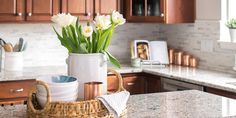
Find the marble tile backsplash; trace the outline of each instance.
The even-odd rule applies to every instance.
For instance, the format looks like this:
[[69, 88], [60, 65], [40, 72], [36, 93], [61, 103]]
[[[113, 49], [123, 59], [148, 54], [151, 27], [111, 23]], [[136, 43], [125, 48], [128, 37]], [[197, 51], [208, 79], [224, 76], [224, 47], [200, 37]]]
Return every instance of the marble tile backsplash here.
[[[111, 53], [119, 59], [121, 63], [129, 63], [130, 59], [130, 41], [137, 39], [156, 40], [163, 39], [167, 41], [169, 46], [175, 48], [180, 49], [194, 55], [200, 59], [200, 63], [199, 67], [202, 68], [221, 71], [233, 73], [232, 67], [234, 66], [234, 55], [236, 52], [236, 44], [228, 43], [219, 43], [218, 40], [220, 40], [220, 21], [209, 21], [196, 21], [195, 23], [185, 24], [175, 24], [169, 25], [150, 23], [127, 23], [120, 27], [118, 27], [113, 36], [113, 38], [109, 49]], [[66, 49], [60, 45], [60, 43], [52, 29], [52, 24], [48, 23], [32, 24], [26, 23], [28, 24], [0, 24], [0, 37], [10, 42], [15, 43], [19, 37], [22, 37], [28, 41], [28, 48], [25, 53], [24, 56], [25, 61], [24, 66], [27, 67], [37, 66], [60, 65], [66, 65], [65, 60], [68, 54]], [[209, 52], [210, 51], [202, 51], [201, 44], [203, 40], [209, 40], [213, 42], [213, 50]]]
[[[41, 66], [66, 65], [65, 60], [67, 58], [68, 54], [66, 49], [60, 45], [60, 43], [55, 34], [52, 28], [52, 24], [48, 23], [44, 23], [36, 24], [27, 23], [25, 24], [0, 24], [0, 37], [4, 39], [8, 42], [12, 42], [14, 44], [18, 41], [19, 37], [23, 37], [28, 43], [28, 47], [24, 54], [24, 67]], [[121, 63], [129, 63], [130, 59], [130, 41], [137, 39], [141, 39], [152, 40], [156, 39], [157, 34], [159, 34], [159, 24], [146, 24], [138, 23], [140, 24], [130, 23], [126, 23], [125, 25], [118, 27], [113, 36], [109, 50], [113, 55], [119, 59]]]
[[[200, 59], [199, 67], [201, 68], [213, 70], [222, 71], [231, 73], [235, 73], [232, 68], [234, 65], [234, 54], [236, 53], [235, 44], [229, 43], [225, 43], [219, 42], [220, 38], [220, 21], [197, 21], [193, 24], [186, 24], [166, 25], [162, 25], [161, 28], [160, 32], [163, 32], [166, 40], [167, 40], [169, 46], [178, 49], [182, 50], [191, 54], [192, 54]], [[211, 51], [203, 51], [201, 48], [201, 44], [203, 40], [209, 40], [213, 42], [213, 50]]]

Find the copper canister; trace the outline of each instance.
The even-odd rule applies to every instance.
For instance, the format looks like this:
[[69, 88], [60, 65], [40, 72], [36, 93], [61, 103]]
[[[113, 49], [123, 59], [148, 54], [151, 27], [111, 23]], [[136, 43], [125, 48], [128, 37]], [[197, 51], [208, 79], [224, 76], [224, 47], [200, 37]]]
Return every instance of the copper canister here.
[[179, 51], [181, 52], [175, 52], [174, 55], [174, 64], [179, 65], [183, 64], [182, 63], [182, 60], [183, 52]]
[[169, 63], [170, 64], [174, 64], [174, 51], [176, 50], [169, 48], [171, 49], [168, 49]]
[[198, 62], [196, 58], [195, 57], [191, 57], [190, 60], [190, 67], [197, 67], [198, 66]]
[[102, 95], [102, 84], [104, 83], [100, 82], [87, 82], [89, 83], [85, 83], [84, 86], [84, 100], [88, 100], [93, 99], [98, 96]]
[[187, 54], [184, 54], [183, 57], [182, 65], [185, 66], [189, 66], [190, 64], [190, 59], [191, 55]]

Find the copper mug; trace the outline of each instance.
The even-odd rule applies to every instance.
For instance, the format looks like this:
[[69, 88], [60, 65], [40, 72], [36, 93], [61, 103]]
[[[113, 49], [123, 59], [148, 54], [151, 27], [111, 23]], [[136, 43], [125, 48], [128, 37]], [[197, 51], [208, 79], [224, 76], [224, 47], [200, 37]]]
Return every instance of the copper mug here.
[[102, 95], [102, 84], [104, 83], [100, 82], [87, 82], [89, 83], [85, 83], [84, 86], [84, 100], [89, 100], [93, 99], [98, 96]]

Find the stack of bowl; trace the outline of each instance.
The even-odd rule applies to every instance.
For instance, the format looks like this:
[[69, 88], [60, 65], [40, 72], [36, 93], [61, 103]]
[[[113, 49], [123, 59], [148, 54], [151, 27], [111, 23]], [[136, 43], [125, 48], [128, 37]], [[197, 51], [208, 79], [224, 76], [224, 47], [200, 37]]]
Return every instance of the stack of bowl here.
[[[51, 95], [51, 101], [54, 102], [60, 101], [69, 102], [76, 101], [78, 97], [78, 82], [77, 78], [67, 76], [59, 75], [54, 76], [48, 75], [46, 76], [41, 76], [36, 79], [39, 80], [40, 80], [46, 83], [49, 87], [49, 88]], [[37, 85], [37, 89], [36, 96], [39, 103], [43, 108], [47, 100], [47, 94], [46, 90], [43, 86], [39, 85]]]

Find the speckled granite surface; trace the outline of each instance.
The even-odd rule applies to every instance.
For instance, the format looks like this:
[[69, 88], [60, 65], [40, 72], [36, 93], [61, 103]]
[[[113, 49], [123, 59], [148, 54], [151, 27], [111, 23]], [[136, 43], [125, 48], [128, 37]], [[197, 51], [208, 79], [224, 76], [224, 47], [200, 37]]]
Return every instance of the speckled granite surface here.
[[[229, 91], [236, 93], [236, 74], [231, 74], [214, 71], [199, 69], [184, 67], [179, 66], [175, 66], [161, 67], [153, 65], [154, 66], [143, 66], [140, 68], [135, 68], [128, 66], [124, 65], [121, 69], [115, 69], [121, 73], [133, 73], [144, 72], [152, 74], [161, 76], [175, 79], [200, 85], [207, 86], [224, 90]], [[0, 76], [0, 81], [5, 81], [21, 79], [30, 79], [35, 78], [40, 75], [57, 74], [66, 74], [67, 72], [67, 68], [63, 66], [64, 67], [51, 67], [25, 68], [23, 72], [2, 72]], [[234, 83], [235, 81], [235, 85], [229, 84], [230, 83]]]
[[[149, 94], [131, 95], [127, 105], [127, 114], [123, 118], [216, 118], [229, 117], [236, 118], [236, 112], [235, 110], [236, 106], [236, 100], [230, 99], [207, 93], [195, 90], [188, 91], [179, 91], [175, 92], [157, 93]], [[0, 107], [0, 118], [26, 118], [26, 106], [22, 105], [14, 106]]]

